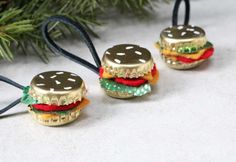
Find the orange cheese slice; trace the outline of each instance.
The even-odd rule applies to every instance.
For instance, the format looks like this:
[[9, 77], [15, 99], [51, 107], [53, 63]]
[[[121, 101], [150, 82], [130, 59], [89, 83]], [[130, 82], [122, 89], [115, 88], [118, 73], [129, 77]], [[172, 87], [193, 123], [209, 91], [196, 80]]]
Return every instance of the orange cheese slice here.
[[53, 114], [40, 114], [39, 116], [38, 114], [38, 119], [47, 120], [48, 119], [55, 118], [59, 115]]
[[88, 99], [84, 98], [83, 98], [82, 102], [77, 106], [77, 110], [81, 110], [85, 108], [90, 102]]
[[154, 75], [150, 74], [152, 73], [150, 72], [142, 77], [140, 78], [147, 80], [151, 85], [155, 85], [157, 83], [159, 76], [159, 74], [158, 69]]
[[159, 72], [157, 71], [155, 75], [154, 73], [153, 79], [148, 82], [152, 85], [158, 84], [157, 83], [157, 82], [159, 79]]
[[161, 50], [161, 53], [167, 56], [180, 56], [192, 59], [197, 59], [201, 57], [201, 55], [203, 55], [206, 50], [208, 50], [208, 48], [206, 49], [203, 49], [198, 51], [197, 53], [193, 54], [181, 54], [175, 51], [166, 50], [166, 49]]
[[109, 79], [114, 78], [114, 76], [112, 76], [112, 75], [108, 73], [104, 70], [102, 74], [102, 78]]

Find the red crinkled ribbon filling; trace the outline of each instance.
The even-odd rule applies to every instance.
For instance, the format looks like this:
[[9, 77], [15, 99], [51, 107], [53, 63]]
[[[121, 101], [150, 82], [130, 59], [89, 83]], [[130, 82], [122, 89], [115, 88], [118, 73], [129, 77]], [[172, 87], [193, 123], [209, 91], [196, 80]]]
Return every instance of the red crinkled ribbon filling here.
[[99, 76], [101, 79], [104, 71], [104, 70], [101, 66], [99, 69]]
[[151, 71], [153, 77], [157, 72], [156, 64], [154, 64], [154, 66], [152, 70]]
[[[125, 78], [115, 78], [114, 82], [115, 80], [115, 82], [123, 84], [129, 86], [137, 87], [147, 82], [147, 80], [140, 78], [131, 79]], [[156, 66], [154, 63], [154, 66], [152, 70], [151, 71], [152, 76], [154, 76], [157, 72]]]
[[212, 56], [214, 51], [214, 48], [211, 48], [207, 50], [197, 59], [195, 59], [187, 58], [182, 56], [178, 56], [176, 57], [178, 61], [180, 61], [184, 63], [192, 63], [196, 61], [203, 60], [201, 59], [206, 59]]
[[[129, 86], [137, 87], [147, 82], [147, 80], [140, 78], [131, 79], [127, 78], [114, 78], [114, 80], [115, 82]], [[154, 63], [154, 66], [151, 72], [153, 76], [157, 73], [156, 65]], [[103, 75], [104, 70], [101, 66], [100, 68], [100, 72], [99, 73], [101, 79], [102, 77], [102, 73]]]
[[51, 111], [64, 111], [69, 110], [73, 108], [74, 108], [79, 105], [81, 101], [77, 101], [76, 103], [72, 103], [68, 105], [62, 105], [60, 106], [56, 105], [40, 104], [34, 104], [32, 105], [35, 109], [43, 111], [48, 111], [46, 112]]
[[115, 82], [123, 84], [129, 86], [137, 87], [147, 82], [146, 81], [146, 80], [141, 78], [131, 79], [129, 79], [125, 78], [127, 79], [121, 78], [115, 78], [114, 80]]

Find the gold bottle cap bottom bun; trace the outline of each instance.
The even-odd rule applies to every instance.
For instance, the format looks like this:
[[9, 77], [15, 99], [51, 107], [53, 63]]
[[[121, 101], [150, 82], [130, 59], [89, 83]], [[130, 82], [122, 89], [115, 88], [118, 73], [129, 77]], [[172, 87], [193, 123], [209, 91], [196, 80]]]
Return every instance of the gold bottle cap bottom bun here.
[[65, 114], [58, 114], [52, 112], [48, 112], [36, 113], [37, 112], [33, 111], [31, 105], [30, 107], [29, 105], [28, 110], [35, 120], [39, 123], [46, 126], [59, 126], [67, 124], [72, 122], [78, 118], [80, 114], [80, 110], [82, 110], [78, 107], [71, 110], [70, 111], [69, 113]]
[[126, 99], [131, 98], [137, 97], [132, 94], [125, 92], [121, 92], [108, 90], [104, 89], [107, 95], [113, 98], [125, 99], [128, 98]]
[[194, 68], [198, 66], [205, 61], [207, 60], [202, 60], [196, 61], [192, 63], [182, 63], [178, 61], [173, 61], [169, 59], [163, 55], [162, 54], [162, 58], [167, 65], [168, 67], [179, 70], [185, 70]]

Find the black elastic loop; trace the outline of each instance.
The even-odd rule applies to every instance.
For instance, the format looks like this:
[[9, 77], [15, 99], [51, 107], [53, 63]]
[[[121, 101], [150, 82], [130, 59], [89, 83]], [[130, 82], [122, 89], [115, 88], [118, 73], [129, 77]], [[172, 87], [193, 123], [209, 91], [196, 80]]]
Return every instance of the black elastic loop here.
[[[16, 87], [22, 90], [23, 90], [24, 86], [19, 84], [14, 81], [7, 78], [1, 75], [0, 76], [0, 81], [1, 81]], [[21, 102], [21, 98], [18, 99], [11, 103], [7, 106], [5, 107], [0, 110], [0, 114], [1, 114], [12, 108], [16, 105]]]
[[[81, 24], [70, 19], [64, 16], [52, 16], [45, 20], [42, 25], [42, 34], [47, 44], [53, 51], [58, 53], [71, 60], [84, 66], [88, 68], [94, 72], [98, 74], [99, 73], [99, 69], [101, 65], [101, 62], [99, 58], [96, 50], [89, 36], [84, 28]], [[49, 34], [48, 27], [49, 23], [51, 23], [52, 22], [61, 22], [65, 24], [73, 27], [80, 35], [83, 41], [85, 42], [88, 47], [97, 66], [96, 66], [85, 60], [63, 49], [54, 42], [51, 38]]]
[[[172, 20], [172, 24], [173, 26], [177, 26], [178, 24], [178, 15], [179, 7], [181, 3], [182, 0], [176, 0], [173, 11]], [[190, 1], [188, 0], [183, 0], [185, 3], [185, 14], [184, 25], [188, 25], [190, 16]]]
[[21, 98], [18, 99], [11, 103], [7, 106], [4, 108], [0, 110], [0, 114], [2, 114], [12, 108], [16, 105], [20, 103], [21, 102]]
[[0, 81], [2, 81], [6, 83], [16, 87], [23, 90], [24, 86], [19, 84], [12, 80], [1, 75], [0, 76]]

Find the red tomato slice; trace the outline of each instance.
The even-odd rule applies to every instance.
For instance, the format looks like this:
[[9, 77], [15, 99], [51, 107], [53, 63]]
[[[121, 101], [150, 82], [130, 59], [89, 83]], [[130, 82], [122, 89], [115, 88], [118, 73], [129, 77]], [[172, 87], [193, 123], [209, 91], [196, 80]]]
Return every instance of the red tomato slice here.
[[147, 82], [145, 81], [147, 80], [140, 78], [134, 79], [120, 78], [115, 78], [114, 80], [115, 82], [123, 84], [129, 86], [137, 87]]
[[[118, 83], [119, 83], [129, 86], [137, 87], [147, 82], [147, 80], [140, 78], [131, 79], [125, 78], [115, 78], [115, 79], [114, 81]], [[151, 72], [152, 74], [153, 77], [157, 72], [156, 66], [155, 64]]]
[[81, 101], [76, 101], [78, 102], [67, 105], [62, 105], [60, 106], [56, 105], [40, 104], [34, 104], [32, 105], [35, 109], [43, 111], [62, 111], [69, 110], [79, 105]]
[[[147, 80], [140, 78], [131, 79], [127, 78], [114, 78], [114, 80], [115, 82], [129, 86], [137, 87], [147, 82]], [[153, 77], [157, 72], [156, 66], [155, 64], [151, 72], [152, 74]], [[102, 78], [102, 73], [103, 75], [104, 70], [101, 66], [100, 68], [99, 73], [100, 78]]]
[[151, 71], [153, 77], [157, 72], [156, 64], [154, 64], [154, 66], [152, 70]]
[[99, 69], [99, 75], [101, 79], [104, 71], [104, 70], [101, 66]]
[[214, 51], [214, 48], [211, 48], [207, 50], [202, 54], [204, 55], [202, 55], [197, 59], [192, 59], [181, 56], [178, 56], [176, 57], [178, 61], [180, 61], [184, 63], [192, 63], [196, 61], [203, 60], [201, 59], [206, 59], [212, 56]]

